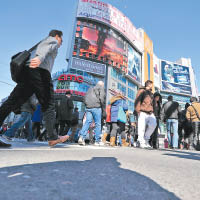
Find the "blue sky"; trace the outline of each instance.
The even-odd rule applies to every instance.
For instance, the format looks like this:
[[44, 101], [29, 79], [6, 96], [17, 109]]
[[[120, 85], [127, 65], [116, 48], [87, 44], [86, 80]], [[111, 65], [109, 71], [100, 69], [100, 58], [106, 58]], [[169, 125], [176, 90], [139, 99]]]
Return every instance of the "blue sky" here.
[[[29, 48], [46, 36], [51, 29], [59, 29], [63, 31], [64, 35], [63, 40], [63, 46], [59, 49], [59, 53], [56, 59], [53, 71], [54, 72], [67, 66], [65, 59], [68, 46], [68, 42], [71, 36], [72, 22], [75, 15], [75, 6], [76, 0], [36, 0], [32, 1], [22, 0], [15, 1], [11, 0], [2, 0], [0, 7], [0, 99], [8, 96], [14, 87], [15, 83], [11, 80], [9, 68], [10, 57], [18, 52]], [[174, 61], [178, 60], [181, 57], [191, 58], [193, 67], [195, 71], [199, 92], [200, 90], [200, 66], [199, 61], [200, 57], [200, 53], [199, 49], [200, 45], [200, 0], [170, 0], [166, 1], [156, 0], [104, 0], [102, 1], [111, 4], [125, 14], [132, 22], [136, 28], [143, 28], [152, 40], [154, 44], [154, 51], [157, 56], [165, 60]], [[8, 85], [1, 82], [5, 82], [12, 85]]]

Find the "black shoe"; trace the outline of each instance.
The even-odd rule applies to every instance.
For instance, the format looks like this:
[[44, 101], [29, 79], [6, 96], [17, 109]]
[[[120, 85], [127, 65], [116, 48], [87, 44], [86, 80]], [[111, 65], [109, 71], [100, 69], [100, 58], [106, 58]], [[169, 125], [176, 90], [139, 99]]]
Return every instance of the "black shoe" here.
[[0, 148], [7, 148], [11, 147], [11, 144], [8, 144], [4, 142], [0, 139]]

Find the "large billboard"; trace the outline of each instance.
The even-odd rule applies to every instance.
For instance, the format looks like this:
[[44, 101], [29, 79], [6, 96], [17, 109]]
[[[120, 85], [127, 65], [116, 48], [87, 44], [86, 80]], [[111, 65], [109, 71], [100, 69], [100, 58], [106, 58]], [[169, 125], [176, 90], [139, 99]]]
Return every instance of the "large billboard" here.
[[94, 22], [90, 23], [85, 21], [78, 21], [77, 24], [76, 36], [73, 55], [79, 54], [80, 55], [84, 56], [93, 60], [104, 61], [102, 62], [110, 61], [116, 66], [122, 66], [127, 67], [126, 47], [126, 43], [115, 31], [108, 27]]
[[124, 73], [129, 75], [130, 77], [138, 82], [142, 81], [141, 80], [141, 69], [142, 57], [140, 53], [133, 48], [129, 42], [121, 35], [116, 31], [109, 27], [96, 22], [81, 20], [77, 21], [76, 35], [74, 48], [73, 52], [73, 56], [75, 57], [88, 58], [85, 60], [98, 61], [103, 63], [107, 63], [117, 68], [121, 69]]
[[133, 48], [129, 45], [128, 46], [128, 75], [135, 80], [139, 82], [141, 82], [141, 55]]
[[144, 31], [144, 83], [147, 80], [152, 80], [154, 82], [153, 60], [153, 43], [152, 41]]
[[138, 36], [139, 34], [137, 30], [128, 18], [116, 8], [109, 4], [102, 2], [98, 0], [79, 0], [78, 8], [77, 13], [77, 17], [86, 18], [99, 21], [104, 23], [114, 28], [119, 31], [127, 38], [133, 43], [136, 40], [140, 40], [142, 39]]
[[190, 95], [192, 94], [190, 76], [189, 67], [184, 66], [170, 62], [166, 61], [161, 61], [162, 80], [162, 90], [164, 90], [169, 92], [173, 92], [186, 94]]

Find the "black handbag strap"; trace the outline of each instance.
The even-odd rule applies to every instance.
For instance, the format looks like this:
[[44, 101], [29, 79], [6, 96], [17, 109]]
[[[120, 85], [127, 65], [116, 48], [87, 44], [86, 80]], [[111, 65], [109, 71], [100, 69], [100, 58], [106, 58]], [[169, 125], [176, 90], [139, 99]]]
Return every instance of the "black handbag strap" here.
[[28, 50], [28, 52], [32, 52], [42, 41], [42, 40]]
[[200, 120], [200, 118], [199, 114], [196, 109], [193, 105], [191, 105], [193, 108], [199, 120]]

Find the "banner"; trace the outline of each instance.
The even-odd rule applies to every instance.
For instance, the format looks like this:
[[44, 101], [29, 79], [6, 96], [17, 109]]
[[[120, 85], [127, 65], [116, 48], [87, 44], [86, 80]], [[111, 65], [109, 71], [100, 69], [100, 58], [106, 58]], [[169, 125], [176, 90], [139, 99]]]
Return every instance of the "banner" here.
[[176, 64], [166, 61], [161, 61], [162, 79], [162, 90], [165, 90], [171, 92], [181, 93], [191, 95], [192, 93], [190, 77], [189, 67], [184, 66]]

